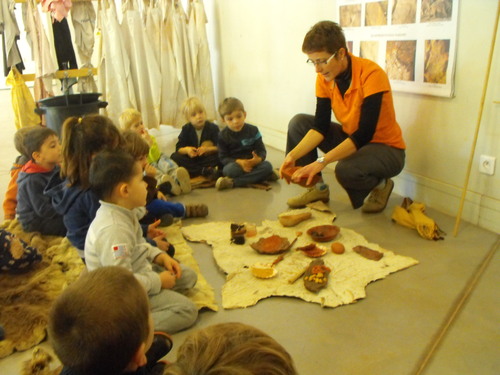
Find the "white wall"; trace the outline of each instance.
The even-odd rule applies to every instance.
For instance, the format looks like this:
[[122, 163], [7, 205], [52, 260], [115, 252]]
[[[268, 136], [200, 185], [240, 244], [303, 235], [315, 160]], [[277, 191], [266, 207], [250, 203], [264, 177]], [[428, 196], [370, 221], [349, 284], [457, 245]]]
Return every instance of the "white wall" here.
[[[208, 26], [215, 75], [217, 101], [226, 96], [236, 96], [242, 100], [248, 113], [248, 121], [259, 126], [268, 145], [285, 150], [287, 123], [293, 115], [300, 112], [313, 113], [315, 107], [314, 88], [315, 72], [304, 63], [306, 58], [300, 50], [304, 35], [313, 24], [322, 19], [338, 20], [336, 2], [331, 0], [205, 0], [209, 22]], [[396, 112], [408, 146], [406, 167], [396, 182], [396, 192], [423, 202], [432, 207], [453, 216], [457, 214], [479, 111], [498, 0], [460, 0], [458, 39], [454, 98], [443, 98], [412, 94], [394, 93]], [[479, 154], [494, 155], [500, 163], [500, 133], [499, 122], [500, 104], [493, 104], [493, 100], [500, 101], [500, 43], [497, 39], [488, 93], [485, 104], [463, 217], [466, 220], [500, 233], [500, 166], [497, 166], [495, 176], [478, 174]]]

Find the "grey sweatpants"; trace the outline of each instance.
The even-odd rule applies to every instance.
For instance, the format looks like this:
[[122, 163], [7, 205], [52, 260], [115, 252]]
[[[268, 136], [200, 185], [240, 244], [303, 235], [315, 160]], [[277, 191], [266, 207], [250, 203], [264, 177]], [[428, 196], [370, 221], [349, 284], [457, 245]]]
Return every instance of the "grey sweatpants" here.
[[[381, 143], [370, 143], [365, 145], [348, 157], [339, 161], [335, 168], [335, 174], [338, 181], [348, 194], [352, 205], [355, 209], [361, 207], [365, 199], [369, 194], [382, 180], [398, 175], [403, 170], [405, 159], [405, 150], [398, 149]], [[290, 152], [314, 126], [314, 116], [306, 114], [298, 114], [290, 120], [288, 129], [286, 153]], [[326, 154], [349, 136], [343, 132], [340, 124], [332, 122], [324, 140], [317, 147]], [[296, 164], [300, 166], [308, 165], [317, 159], [317, 148], [313, 150], [298, 160]]]
[[[150, 307], [154, 324], [155, 331], [160, 331], [168, 333], [174, 333], [185, 329], [193, 325], [197, 319], [198, 309], [196, 305], [187, 297], [182, 293], [194, 287], [197, 281], [197, 273], [187, 266], [181, 264], [182, 274], [181, 278], [177, 280], [175, 287], [172, 289], [162, 289], [158, 294], [149, 296]], [[155, 266], [155, 272], [159, 270]]]

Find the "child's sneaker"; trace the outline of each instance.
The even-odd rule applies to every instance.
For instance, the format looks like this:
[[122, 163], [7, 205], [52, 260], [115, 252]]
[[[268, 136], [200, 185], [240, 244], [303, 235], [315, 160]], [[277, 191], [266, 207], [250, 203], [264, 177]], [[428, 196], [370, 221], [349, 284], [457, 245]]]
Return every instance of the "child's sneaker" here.
[[181, 186], [175, 181], [173, 177], [167, 174], [163, 174], [159, 180], [158, 187], [159, 191], [166, 195], [173, 195], [177, 196], [181, 194], [182, 193]]
[[190, 193], [192, 189], [191, 185], [189, 172], [183, 167], [178, 167], [173, 174], [174, 180], [180, 187], [182, 195], [183, 194], [185, 194]]
[[208, 209], [207, 205], [203, 204], [194, 204], [192, 205], [186, 205], [185, 208], [185, 216], [186, 218], [199, 217], [206, 217], [208, 214]]
[[220, 173], [218, 168], [217, 166], [215, 167], [203, 167], [202, 170], [201, 175], [206, 178], [212, 181], [216, 181], [220, 176]]
[[218, 190], [222, 190], [232, 188], [234, 187], [234, 180], [228, 177], [221, 177], [217, 179], [216, 185], [216, 189]]
[[146, 367], [151, 368], [157, 364], [160, 360], [170, 352], [173, 346], [173, 342], [170, 336], [166, 333], [156, 331], [158, 332], [154, 332], [153, 342], [150, 348], [146, 353], [147, 363]]

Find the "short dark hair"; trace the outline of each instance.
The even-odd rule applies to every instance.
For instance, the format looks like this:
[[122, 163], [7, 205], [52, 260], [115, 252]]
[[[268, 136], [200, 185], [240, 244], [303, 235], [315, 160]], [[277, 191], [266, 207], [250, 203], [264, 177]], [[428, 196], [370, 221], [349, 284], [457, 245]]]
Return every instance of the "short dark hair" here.
[[307, 53], [326, 51], [332, 54], [336, 53], [340, 48], [344, 48], [347, 52], [346, 40], [342, 28], [336, 23], [332, 21], [320, 21], [311, 28], [305, 36], [302, 47], [302, 52]]
[[43, 127], [39, 127], [29, 131], [27, 134], [25, 134], [23, 145], [27, 155], [33, 161], [33, 153], [40, 151], [43, 144], [49, 136], [57, 136], [57, 133], [53, 130], [49, 128]]
[[136, 161], [132, 155], [124, 150], [116, 150], [110, 151], [106, 150], [98, 153], [92, 160], [89, 173], [90, 189], [97, 195], [99, 199], [105, 200], [110, 197], [115, 187], [120, 183], [130, 181], [133, 175]]
[[56, 354], [64, 365], [72, 369], [73, 373], [98, 375], [121, 374], [142, 344], [146, 342], [150, 331], [149, 320], [150, 315], [148, 298], [144, 288], [128, 269], [118, 266], [101, 267], [91, 272], [85, 272], [58, 297], [52, 306], [49, 316], [48, 330], [51, 343]]
[[31, 131], [36, 129], [40, 129], [42, 127], [39, 125], [35, 125], [33, 126], [28, 126], [18, 129], [14, 135], [14, 145], [17, 151], [27, 159], [31, 159], [31, 157], [26, 150], [24, 143], [26, 137]]
[[218, 108], [220, 116], [224, 119], [224, 116], [228, 115], [235, 111], [240, 110], [244, 112], [245, 112], [244, 106], [242, 102], [238, 99], [233, 97], [229, 97], [224, 99], [221, 103]]

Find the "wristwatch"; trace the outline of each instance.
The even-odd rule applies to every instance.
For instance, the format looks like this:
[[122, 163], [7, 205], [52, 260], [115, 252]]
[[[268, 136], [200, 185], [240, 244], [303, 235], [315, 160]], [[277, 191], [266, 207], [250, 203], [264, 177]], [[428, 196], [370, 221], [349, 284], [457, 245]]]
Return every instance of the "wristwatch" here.
[[325, 163], [325, 158], [326, 157], [322, 156], [318, 158], [317, 159], [316, 161], [320, 163]]

